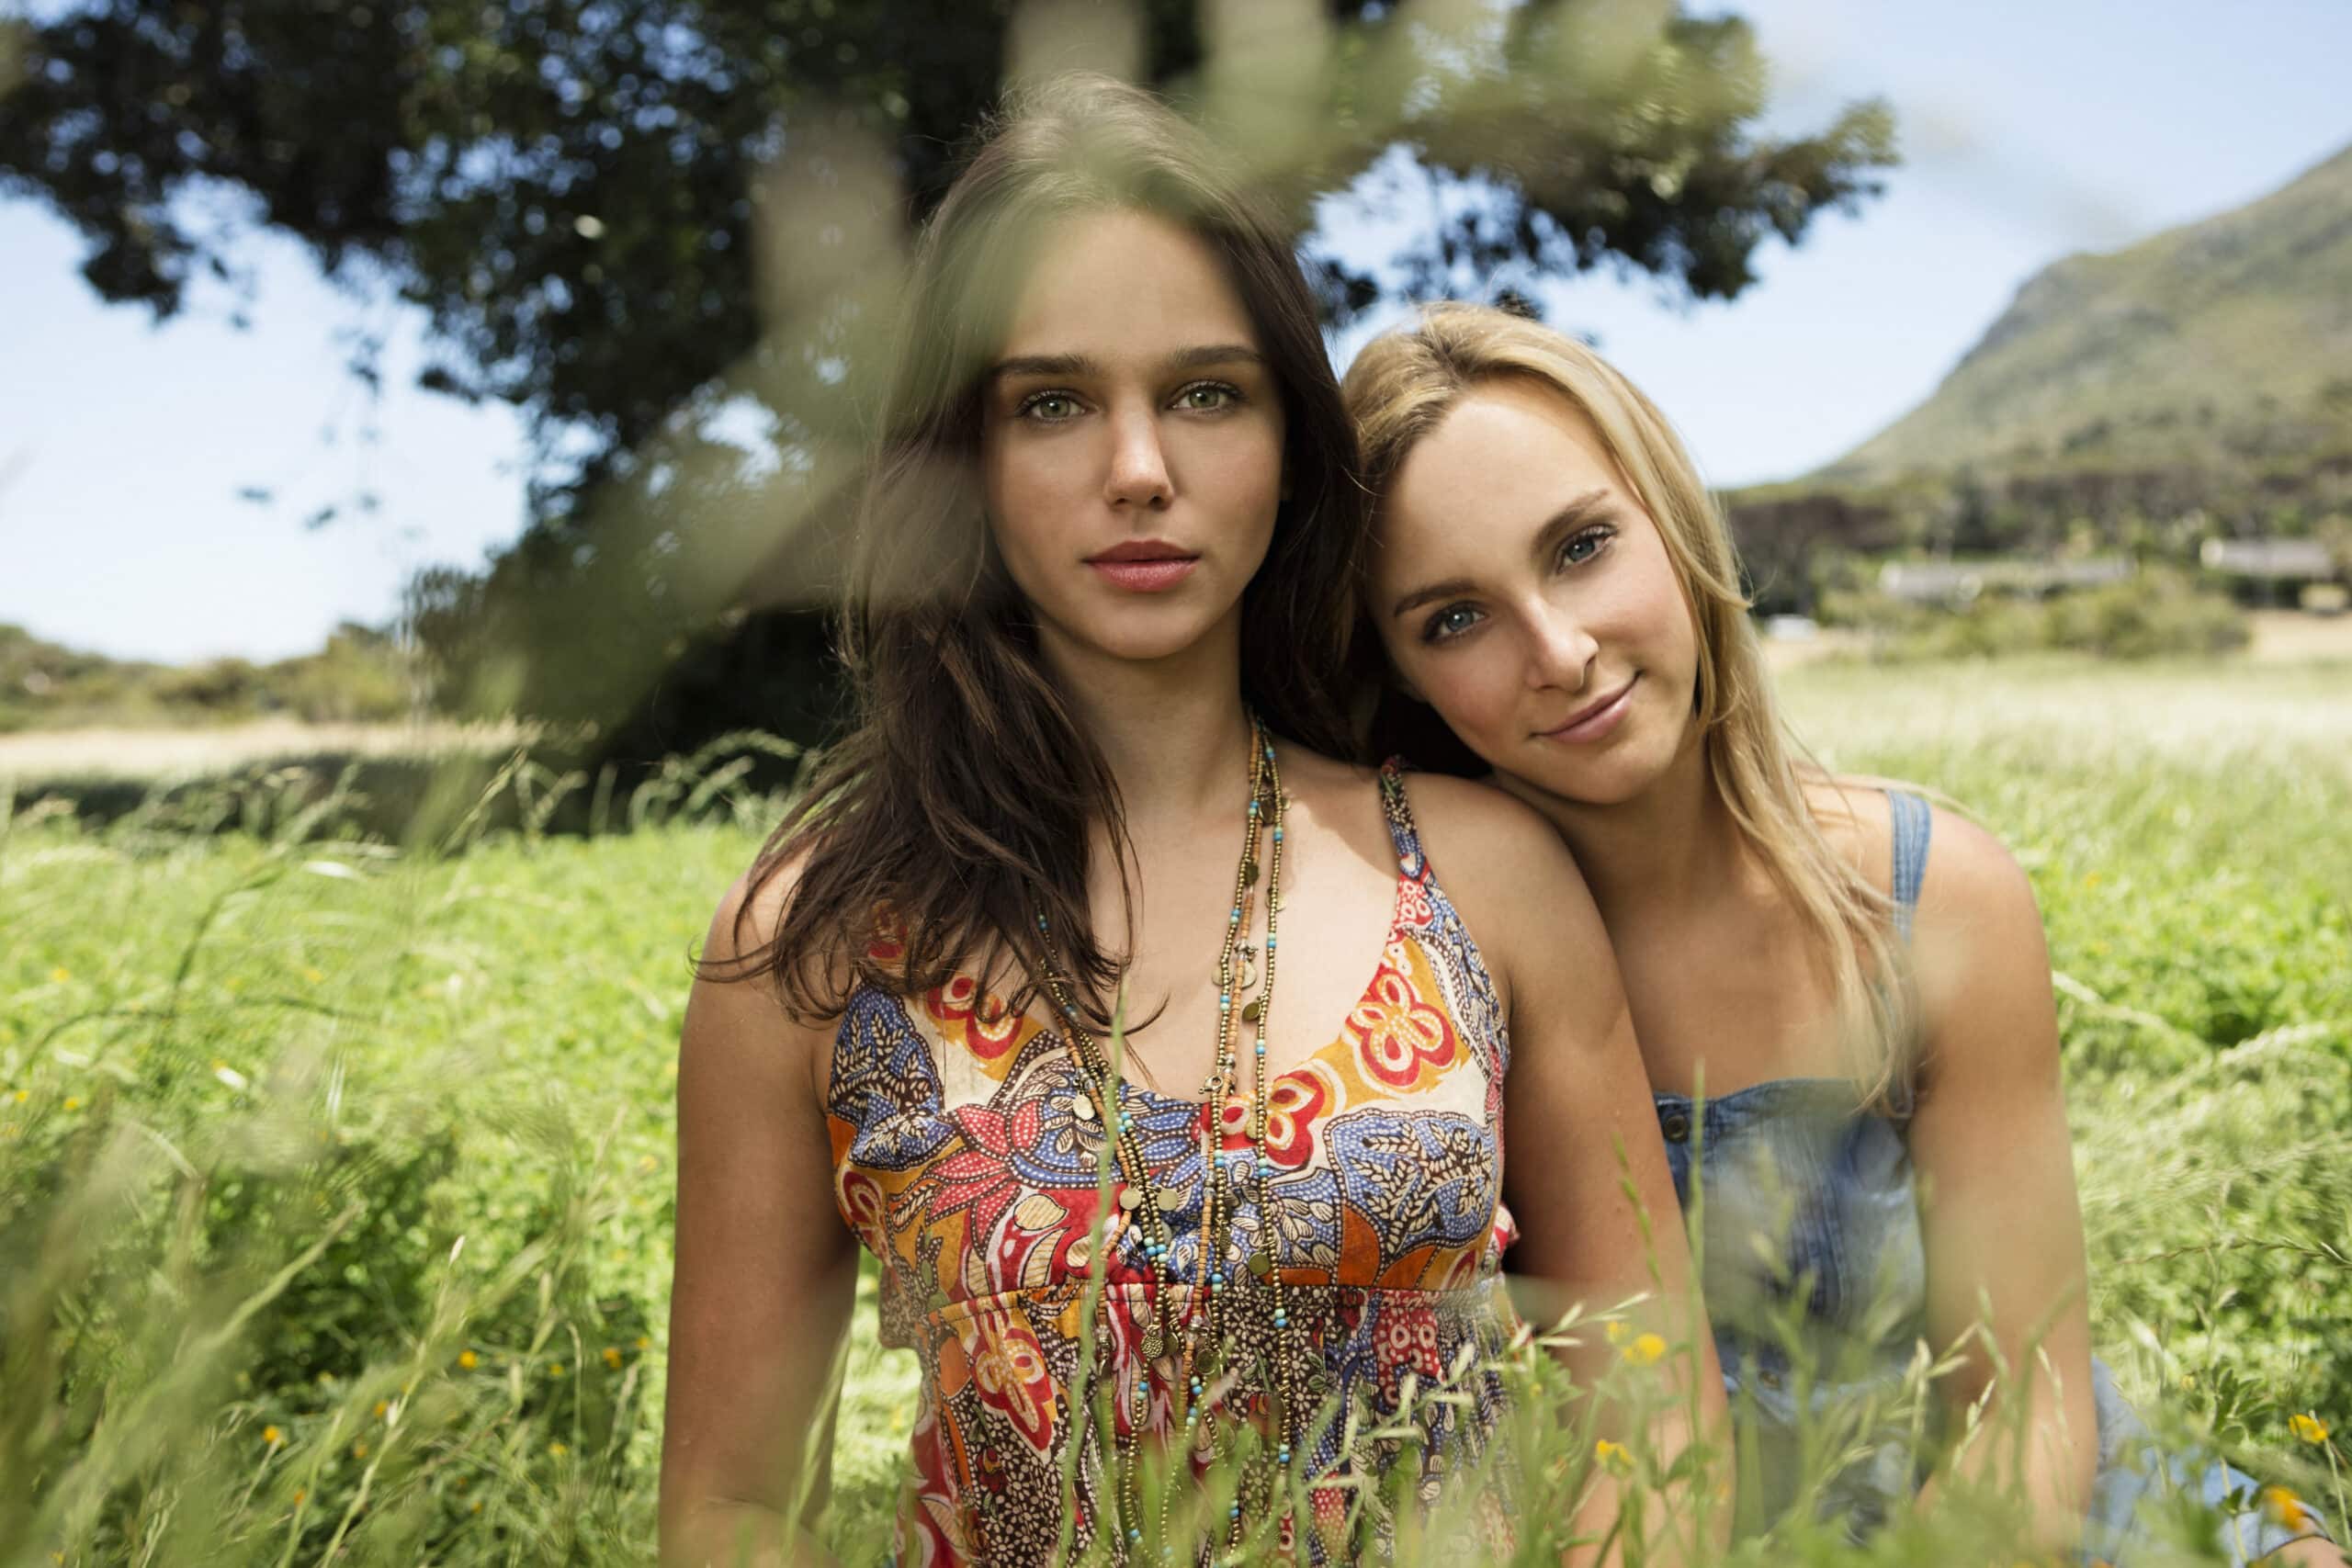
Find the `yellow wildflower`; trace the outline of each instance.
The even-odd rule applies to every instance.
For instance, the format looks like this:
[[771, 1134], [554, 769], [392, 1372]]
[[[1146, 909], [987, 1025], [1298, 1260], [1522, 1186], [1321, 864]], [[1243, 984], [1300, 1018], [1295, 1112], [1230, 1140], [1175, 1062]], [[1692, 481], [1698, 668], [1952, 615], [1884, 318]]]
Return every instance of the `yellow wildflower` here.
[[1664, 1357], [1668, 1348], [1667, 1343], [1662, 1337], [1655, 1333], [1643, 1333], [1623, 1347], [1621, 1353], [1627, 1361], [1637, 1366], [1647, 1366], [1655, 1363]]
[[62, 965], [54, 968], [51, 973], [51, 978], [53, 983], [62, 985], [69, 982], [72, 978], [71, 971]]
[[640, 1336], [634, 1341], [636, 1348], [641, 1351], [647, 1349], [650, 1346], [650, 1337]]
[[556, 1362], [549, 1365], [548, 1369], [548, 1375], [551, 1377], [561, 1377], [565, 1371], [565, 1368], [562, 1362]]
[[561, 1458], [568, 1452], [567, 1445], [558, 1440], [548, 1443], [548, 1451], [553, 1457]]
[[14, 1099], [17, 1103], [21, 1104], [26, 1103], [29, 1098], [29, 1089], [19, 1088], [14, 1091]]
[[2312, 1414], [2298, 1413], [2290, 1416], [2289, 1425], [2294, 1435], [2304, 1442], [2316, 1445], [2325, 1442], [2331, 1431], [2325, 1422]]
[[602, 1352], [603, 1359], [609, 1369], [617, 1370], [621, 1367], [623, 1360], [622, 1353], [617, 1348], [607, 1346]]
[[365, 1459], [369, 1451], [368, 1444], [364, 1440], [357, 1440], [352, 1446], [352, 1455], [356, 1459]]
[[315, 985], [322, 982], [326, 977], [323, 972], [315, 966], [306, 966], [302, 971], [302, 976], [306, 982]]
[[262, 1435], [265, 1444], [271, 1447], [278, 1446], [283, 1440], [283, 1435], [279, 1427], [274, 1425], [265, 1426]]
[[1631, 1325], [1622, 1321], [1611, 1321], [1605, 1325], [1605, 1332], [1608, 1342], [1613, 1346], [1622, 1346], [1631, 1338], [1634, 1332]]
[[2290, 1490], [2282, 1486], [2273, 1485], [2263, 1488], [2261, 1495], [2263, 1511], [2273, 1520], [2290, 1529], [2301, 1529], [2310, 1519], [2309, 1512], [2300, 1498]]
[[298, 1506], [304, 1502], [307, 1496], [307, 1488], [298, 1488], [292, 1495], [292, 1502]]
[[77, 1097], [68, 1096], [62, 1102], [62, 1107], [65, 1111], [70, 1111], [79, 1109], [83, 1101]]
[[388, 1401], [379, 1400], [373, 1406], [372, 1414], [375, 1418], [380, 1419], [386, 1416], [390, 1407]]
[[1603, 1467], [1615, 1471], [1623, 1470], [1630, 1462], [1630, 1458], [1626, 1450], [1621, 1445], [1604, 1438], [1596, 1442], [1594, 1452], [1595, 1461]]
[[478, 1498], [471, 1503], [469, 1512], [479, 1514], [482, 1508], [482, 1503]]
[[471, 1371], [479, 1365], [479, 1356], [472, 1348], [462, 1349], [457, 1359], [458, 1366], [462, 1369]]

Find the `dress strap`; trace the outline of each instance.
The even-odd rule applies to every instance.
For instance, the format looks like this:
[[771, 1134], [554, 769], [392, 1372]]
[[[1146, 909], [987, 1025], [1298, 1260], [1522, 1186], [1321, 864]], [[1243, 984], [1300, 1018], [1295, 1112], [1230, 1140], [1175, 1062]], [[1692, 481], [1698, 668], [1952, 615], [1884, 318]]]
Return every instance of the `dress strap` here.
[[1425, 860], [1404, 781], [1406, 764], [1401, 757], [1391, 757], [1378, 773], [1385, 816], [1402, 875], [1419, 879], [1425, 868]]
[[1906, 791], [1887, 789], [1892, 818], [1892, 895], [1896, 929], [1907, 942], [1912, 932], [1913, 918], [1921, 887], [1929, 848], [1932, 821], [1929, 805], [1921, 797]]

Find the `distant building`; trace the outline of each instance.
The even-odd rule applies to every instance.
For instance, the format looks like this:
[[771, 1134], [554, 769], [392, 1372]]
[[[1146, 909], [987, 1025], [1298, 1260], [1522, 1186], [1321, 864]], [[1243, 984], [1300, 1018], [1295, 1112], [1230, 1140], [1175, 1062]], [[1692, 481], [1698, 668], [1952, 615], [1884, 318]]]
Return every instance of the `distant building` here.
[[2340, 574], [2327, 545], [2317, 539], [2213, 539], [2203, 542], [2199, 558], [2205, 570], [2222, 575], [2275, 583], [2297, 583], [2331, 581]]
[[2324, 541], [2306, 538], [2215, 538], [2205, 541], [2199, 550], [2199, 564], [2209, 575], [2224, 580], [2240, 602], [2280, 605], [2297, 605], [2318, 614], [2341, 614], [2346, 607], [2345, 571]]
[[1987, 591], [2036, 596], [2098, 587], [2127, 580], [2135, 570], [2132, 561], [2119, 556], [2060, 561], [2007, 558], [1969, 561], [1889, 561], [1880, 569], [1879, 589], [1891, 596], [1916, 604], [1965, 604]]

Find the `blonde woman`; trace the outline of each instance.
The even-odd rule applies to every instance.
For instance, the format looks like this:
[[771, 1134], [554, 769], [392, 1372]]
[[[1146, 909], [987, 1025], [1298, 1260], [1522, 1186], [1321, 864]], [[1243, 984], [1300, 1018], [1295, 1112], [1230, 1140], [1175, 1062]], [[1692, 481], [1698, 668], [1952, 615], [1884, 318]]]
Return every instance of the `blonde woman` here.
[[[1695, 1165], [1705, 1211], [1702, 1286], [1741, 1438], [1742, 1517], [1758, 1523], [1804, 1502], [1806, 1450], [1867, 1456], [1832, 1470], [1815, 1507], [1864, 1531], [1907, 1495], [1985, 1484], [2021, 1495], [2033, 1540], [2115, 1558], [2151, 1540], [2156, 1461], [2124, 1463], [2124, 1442], [2142, 1430], [2090, 1355], [2084, 1259], [2043, 931], [2025, 876], [1994, 836], [1903, 787], [1829, 776], [1798, 760], [1782, 736], [1724, 523], [1659, 411], [1598, 355], [1535, 322], [1493, 310], [1448, 304], [1363, 349], [1343, 384], [1376, 502], [1365, 613], [1390, 659], [1405, 725], [1420, 716], [1419, 759], [1481, 773], [1545, 815], [1575, 853], [1618, 955], [1678, 1189], [1689, 1202]], [[1935, 1398], [1950, 1426], [1988, 1397], [1996, 1433], [1947, 1457], [1909, 1437], [1901, 1389], [1920, 1340], [1959, 1355]], [[2225, 1533], [2233, 1557], [2335, 1562], [2315, 1520], [2241, 1516]], [[2174, 1458], [2170, 1476], [2218, 1506], [2245, 1477]]]

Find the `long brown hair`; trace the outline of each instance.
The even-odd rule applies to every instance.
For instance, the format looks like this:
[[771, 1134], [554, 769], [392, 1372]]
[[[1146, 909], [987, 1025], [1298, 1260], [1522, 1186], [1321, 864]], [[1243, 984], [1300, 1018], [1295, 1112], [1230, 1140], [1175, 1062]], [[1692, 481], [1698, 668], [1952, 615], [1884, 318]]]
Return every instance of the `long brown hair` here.
[[[1712, 784], [1744, 835], [1812, 931], [1816, 953], [1833, 987], [1841, 1039], [1860, 1093], [1867, 1103], [1899, 1111], [1911, 1090], [1915, 1000], [1903, 952], [1893, 931], [1891, 901], [1830, 844], [1816, 820], [1805, 786], [1835, 781], [1809, 760], [1781, 721], [1726, 521], [1667, 418], [1639, 389], [1592, 350], [1538, 322], [1493, 308], [1450, 303], [1427, 307], [1413, 326], [1373, 340], [1348, 368], [1343, 392], [1357, 426], [1375, 513], [1406, 457], [1473, 389], [1509, 378], [1543, 387], [1584, 413], [1654, 520], [1692, 615], [1700, 657], [1694, 704]], [[1442, 764], [1467, 760], [1487, 771], [1426, 708], [1420, 710]], [[1396, 710], [1419, 705], [1387, 699], [1382, 711], [1395, 744]]]
[[1146, 92], [1104, 77], [1067, 76], [1014, 96], [992, 119], [917, 244], [878, 450], [861, 502], [838, 636], [855, 709], [853, 727], [816, 767], [808, 790], [764, 847], [750, 878], [754, 888], [798, 857], [801, 869], [772, 943], [751, 956], [800, 1017], [837, 1013], [860, 982], [904, 995], [941, 986], [981, 959], [1019, 969], [1012, 1006], [1024, 1007], [1043, 969], [1037, 916], [1050, 919], [1070, 982], [1103, 1026], [1121, 968], [1090, 919], [1086, 880], [1090, 827], [1104, 824], [1124, 852], [1125, 815], [1108, 765], [1042, 661], [1029, 610], [1011, 581], [987, 525], [978, 469], [984, 374], [1000, 351], [1033, 248], [1061, 217], [1097, 210], [1140, 210], [1183, 227], [1217, 254], [1245, 308], [1284, 397], [1286, 491], [1267, 558], [1243, 594], [1241, 694], [1274, 731], [1328, 755], [1351, 754], [1343, 704], [1363, 525], [1353, 437], [1290, 235], [1229, 177], [1203, 135]]

